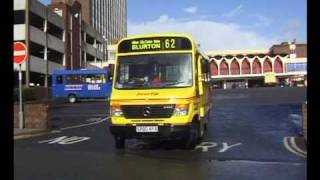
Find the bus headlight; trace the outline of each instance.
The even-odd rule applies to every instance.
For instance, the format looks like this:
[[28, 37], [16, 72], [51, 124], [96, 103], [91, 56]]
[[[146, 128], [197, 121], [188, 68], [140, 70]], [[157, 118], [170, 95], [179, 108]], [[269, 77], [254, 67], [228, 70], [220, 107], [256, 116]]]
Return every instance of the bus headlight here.
[[121, 109], [120, 105], [111, 105], [111, 106], [110, 110], [111, 108], [110, 115], [113, 116], [117, 116], [115, 117], [123, 116], [123, 111]]
[[175, 116], [184, 116], [188, 115], [189, 104], [178, 104], [177, 106], [176, 104], [173, 114]]

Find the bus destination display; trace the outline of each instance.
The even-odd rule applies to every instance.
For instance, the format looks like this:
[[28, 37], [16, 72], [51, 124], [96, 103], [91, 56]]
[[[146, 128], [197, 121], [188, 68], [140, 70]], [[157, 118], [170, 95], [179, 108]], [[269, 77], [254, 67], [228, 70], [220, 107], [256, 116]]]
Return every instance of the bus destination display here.
[[190, 40], [186, 38], [180, 37], [159, 37], [157, 38], [143, 38], [139, 39], [125, 40], [120, 43], [118, 49], [118, 53], [142, 52], [145, 51], [160, 51], [181, 50], [190, 50], [192, 49], [192, 45]]

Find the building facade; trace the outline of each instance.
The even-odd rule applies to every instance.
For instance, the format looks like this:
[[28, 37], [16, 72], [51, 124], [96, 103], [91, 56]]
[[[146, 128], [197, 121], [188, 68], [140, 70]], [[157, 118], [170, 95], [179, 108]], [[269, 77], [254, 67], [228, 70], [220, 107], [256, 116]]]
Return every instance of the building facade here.
[[55, 0], [51, 0], [52, 4], [55, 4], [63, 2], [66, 3], [66, 2], [71, 3], [77, 1], [81, 4], [82, 10], [82, 20], [87, 24], [91, 26], [104, 37], [108, 44], [113, 44], [120, 39], [127, 36], [127, 4], [126, 0]]
[[90, 4], [90, 14], [90, 24], [107, 39], [107, 44], [113, 44], [120, 39], [127, 36], [127, 4], [126, 0], [81, 0], [81, 3], [85, 1]]
[[[55, 69], [61, 69], [98, 68], [87, 62], [101, 61], [106, 55], [99, 44], [104, 44], [102, 36], [91, 28], [82, 23], [81, 19], [79, 19], [79, 4], [69, 4], [61, 9], [55, 9], [56, 13], [46, 6], [36, 0], [14, 0], [14, 41], [19, 41], [25, 43], [28, 50], [27, 61], [22, 65], [24, 85], [29, 86], [29, 85], [42, 86], [46, 87], [50, 85], [50, 76]], [[15, 85], [18, 85], [18, 66], [14, 65], [15, 77]], [[86, 60], [83, 52], [86, 52], [88, 58]], [[66, 17], [71, 20], [66, 23]], [[68, 16], [68, 12], [72, 12]]]
[[259, 86], [264, 86], [264, 78], [267, 73], [273, 73], [276, 77], [278, 84], [287, 85], [306, 84], [307, 66], [307, 44], [297, 44], [293, 42], [291, 43], [283, 43], [278, 45], [274, 45], [268, 49], [233, 50], [211, 51], [206, 52], [211, 61], [211, 78], [216, 87], [225, 88], [232, 88], [239, 87], [243, 88]]
[[67, 64], [66, 68], [69, 69], [85, 68], [100, 67], [98, 65], [106, 61], [106, 42], [104, 37], [91, 26], [84, 21], [83, 14], [82, 10], [83, 10], [82, 4], [77, 1], [67, 0], [61, 1], [53, 1], [49, 6], [50, 9], [60, 15], [63, 19], [65, 27], [69, 27], [68, 31], [65, 37], [65, 48], [71, 50], [67, 55], [67, 57], [70, 57], [70, 64]]

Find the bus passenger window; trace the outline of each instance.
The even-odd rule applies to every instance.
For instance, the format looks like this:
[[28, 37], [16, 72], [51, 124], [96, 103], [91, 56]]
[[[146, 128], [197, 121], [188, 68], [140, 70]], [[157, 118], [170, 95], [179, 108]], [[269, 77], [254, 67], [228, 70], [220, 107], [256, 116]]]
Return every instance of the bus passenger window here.
[[106, 75], [102, 74], [103, 75], [100, 75], [102, 83], [106, 83]]
[[95, 83], [95, 80], [94, 75], [87, 75], [86, 78], [86, 83], [91, 84]]
[[99, 83], [106, 83], [106, 79], [105, 74], [96, 75], [100, 78], [97, 79], [99, 79]]
[[105, 75], [103, 74], [96, 74], [98, 75], [90, 74], [92, 75], [87, 75], [86, 78], [85, 82], [89, 84], [101, 83], [105, 83], [106, 81]]
[[62, 84], [63, 83], [62, 79], [62, 75], [58, 75], [57, 77], [56, 75], [56, 84]]
[[66, 78], [66, 83], [69, 84], [79, 84], [83, 83], [82, 80], [82, 79], [81, 75], [67, 75]]
[[96, 75], [96, 83], [103, 83], [104, 78], [103, 75]]

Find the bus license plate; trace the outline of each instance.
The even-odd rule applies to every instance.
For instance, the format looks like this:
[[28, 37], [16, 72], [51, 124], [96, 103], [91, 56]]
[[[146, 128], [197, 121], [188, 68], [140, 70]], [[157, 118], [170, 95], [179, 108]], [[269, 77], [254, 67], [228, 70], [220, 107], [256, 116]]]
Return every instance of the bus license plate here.
[[136, 132], [158, 132], [158, 126], [136, 126]]

